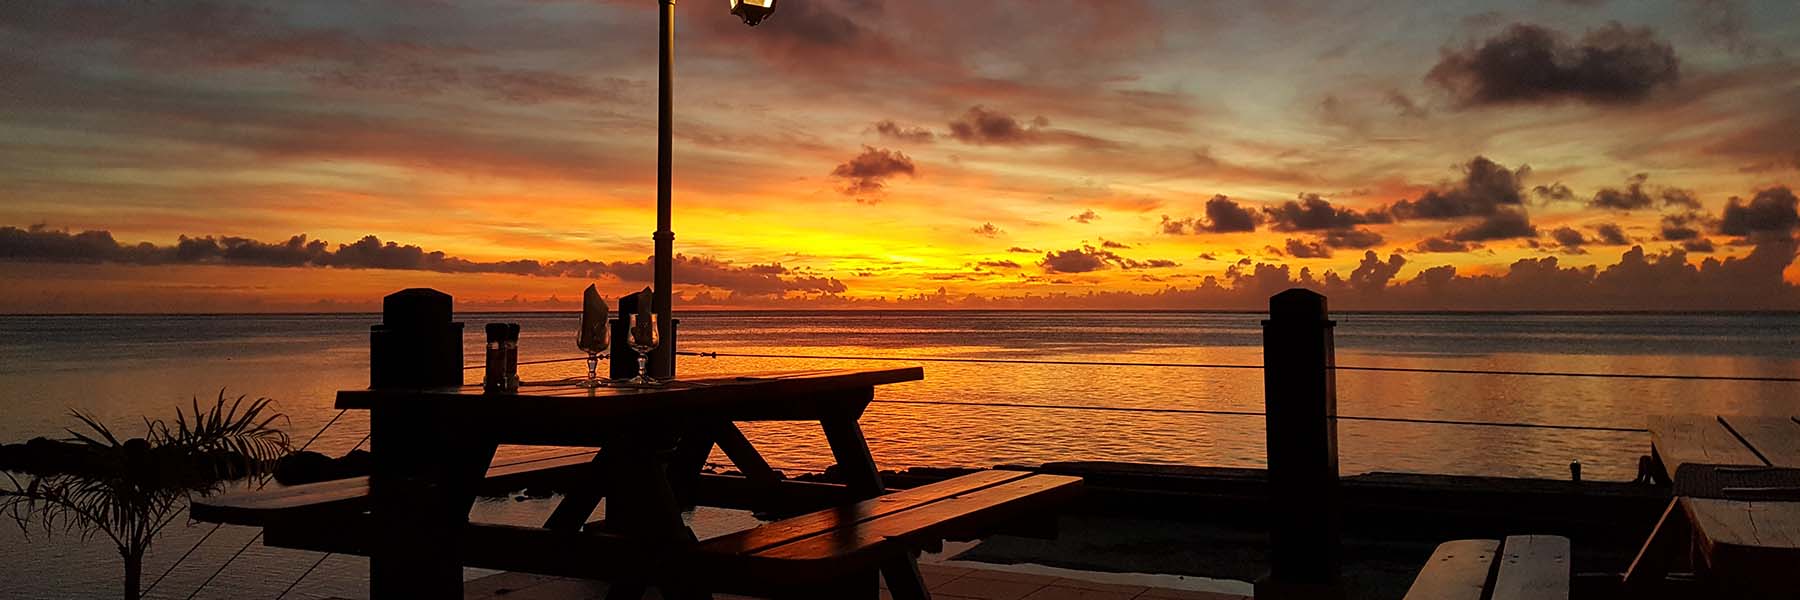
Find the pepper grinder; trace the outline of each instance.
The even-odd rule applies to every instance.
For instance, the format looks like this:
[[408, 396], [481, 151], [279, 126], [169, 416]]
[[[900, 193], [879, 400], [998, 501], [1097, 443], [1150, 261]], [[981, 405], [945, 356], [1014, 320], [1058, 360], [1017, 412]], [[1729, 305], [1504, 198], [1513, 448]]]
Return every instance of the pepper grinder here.
[[510, 329], [505, 323], [487, 323], [485, 327], [486, 338], [483, 389], [485, 393], [498, 393], [506, 391], [509, 379], [507, 375], [508, 361], [506, 357], [505, 340]]

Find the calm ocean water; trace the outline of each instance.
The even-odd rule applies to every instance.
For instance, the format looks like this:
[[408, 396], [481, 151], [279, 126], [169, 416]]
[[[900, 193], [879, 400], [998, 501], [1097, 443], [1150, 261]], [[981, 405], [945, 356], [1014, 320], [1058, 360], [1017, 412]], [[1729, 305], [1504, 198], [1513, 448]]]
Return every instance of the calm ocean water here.
[[[132, 432], [142, 416], [165, 416], [194, 396], [207, 400], [219, 392], [275, 398], [299, 443], [331, 419], [334, 391], [366, 385], [367, 326], [379, 318], [370, 315], [0, 317], [0, 379], [6, 407], [0, 441], [60, 434], [77, 407]], [[842, 357], [834, 359], [683, 358], [682, 375], [840, 366], [887, 366], [856, 357], [933, 357], [1132, 362], [1260, 364], [1260, 314], [1136, 312], [689, 312], [682, 317], [682, 350]], [[1341, 365], [1506, 370], [1800, 377], [1800, 315], [1342, 314], [1336, 331]], [[862, 421], [874, 453], [885, 468], [1101, 460], [1254, 467], [1263, 463], [1263, 422], [1247, 417], [877, 403]], [[1652, 413], [1800, 414], [1800, 384], [1340, 372], [1339, 403], [1343, 415], [1640, 427]], [[1380, 470], [1563, 478], [1570, 460], [1581, 460], [1590, 479], [1630, 479], [1649, 441], [1641, 434], [1344, 421], [1339, 428], [1344, 473]], [[1260, 371], [924, 362], [926, 380], [881, 388], [878, 399], [1245, 410], [1262, 410]], [[113, 597], [119, 568], [108, 544], [0, 530], [0, 593], [31, 597]], [[316, 555], [263, 548], [258, 543], [199, 597], [272, 597], [316, 560]], [[509, 320], [523, 324], [522, 360], [574, 357], [574, 314], [466, 315], [468, 364], [479, 364], [480, 323]], [[746, 429], [776, 467], [808, 471], [830, 464], [822, 436], [812, 427], [772, 425]], [[226, 527], [170, 576], [152, 597], [184, 597], [254, 533]], [[363, 561], [333, 556], [288, 597], [360, 596]], [[152, 580], [211, 526], [177, 527], [153, 548], [146, 570]], [[351, 414], [320, 436], [313, 450], [344, 452], [366, 435], [365, 415]], [[484, 503], [489, 518], [530, 522], [541, 503]], [[526, 379], [547, 379], [580, 373], [579, 362], [524, 368]]]

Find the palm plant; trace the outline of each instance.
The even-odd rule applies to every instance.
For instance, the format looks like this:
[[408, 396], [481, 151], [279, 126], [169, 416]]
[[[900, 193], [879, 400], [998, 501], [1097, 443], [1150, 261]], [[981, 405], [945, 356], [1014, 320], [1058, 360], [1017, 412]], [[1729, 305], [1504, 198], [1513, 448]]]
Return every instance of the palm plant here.
[[[243, 395], [228, 403], [222, 389], [215, 404], [205, 411], [194, 397], [191, 414], [177, 408], [174, 424], [144, 418], [145, 436], [121, 441], [108, 427], [89, 414], [73, 411], [81, 427], [67, 430], [71, 438], [58, 441], [39, 439], [23, 445], [22, 460], [9, 460], [0, 466], [11, 483], [11, 489], [0, 489], [0, 507], [29, 533], [28, 523], [37, 522], [46, 533], [79, 531], [84, 539], [97, 531], [112, 540], [124, 564], [124, 599], [139, 599], [143, 557], [157, 535], [180, 516], [190, 494], [214, 494], [229, 481], [267, 473], [289, 449], [288, 434], [270, 425], [286, 417], [269, 409], [272, 400], [261, 398], [247, 402]], [[12, 472], [24, 473], [23, 481]]]

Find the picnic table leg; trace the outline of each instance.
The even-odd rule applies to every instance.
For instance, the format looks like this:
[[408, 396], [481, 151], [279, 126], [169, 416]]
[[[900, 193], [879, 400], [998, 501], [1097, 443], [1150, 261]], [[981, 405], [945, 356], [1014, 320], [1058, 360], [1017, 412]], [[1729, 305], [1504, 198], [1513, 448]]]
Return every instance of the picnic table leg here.
[[643, 579], [614, 582], [607, 595], [608, 600], [635, 600], [642, 597], [646, 583], [656, 583], [666, 599], [710, 599], [710, 593], [678, 584], [670, 584], [676, 574], [654, 571], [672, 565], [674, 556], [682, 547], [697, 543], [695, 535], [684, 523], [669, 480], [669, 461], [674, 452], [674, 438], [655, 431], [632, 431], [613, 435], [603, 452], [609, 490], [606, 524], [608, 530], [642, 540], [649, 546], [643, 562], [649, 570]]
[[[859, 392], [865, 397], [854, 412], [828, 416], [822, 420], [823, 429], [838, 466], [852, 495], [859, 499], [875, 498], [886, 490], [858, 421], [862, 410], [873, 397], [873, 387]], [[896, 600], [926, 600], [930, 597], [916, 563], [909, 553], [883, 561], [879, 570], [887, 581], [890, 592]], [[855, 589], [845, 589], [845, 598], [875, 598], [879, 596], [878, 586], [869, 588], [866, 592]]]
[[1679, 499], [1672, 499], [1660, 520], [1654, 528], [1625, 574], [1622, 584], [1627, 592], [1641, 594], [1661, 586], [1671, 569], [1671, 564], [1689, 551], [1691, 546], [1689, 523], [1685, 512], [1679, 505]]
[[703, 426], [696, 426], [687, 430], [681, 436], [668, 467], [668, 477], [675, 501], [682, 510], [692, 510], [697, 505], [694, 498], [699, 479], [714, 446], [714, 435], [711, 428]]
[[586, 522], [604, 496], [603, 473], [605, 451], [597, 452], [594, 458], [587, 466], [588, 476], [580, 478], [570, 487], [544, 524], [544, 528], [561, 531], [578, 531]]
[[777, 474], [737, 426], [729, 421], [720, 425], [714, 433], [714, 439], [720, 449], [752, 486], [752, 506], [760, 513], [778, 513], [791, 510], [791, 506], [779, 506], [777, 489], [782, 477]]
[[479, 484], [492, 458], [496, 445], [487, 441], [452, 435], [448, 426], [428, 416], [387, 407], [378, 407], [371, 411], [371, 438], [374, 467], [370, 481], [372, 510], [378, 532], [370, 554], [370, 591], [372, 600], [409, 598], [459, 600], [463, 594], [459, 541]]

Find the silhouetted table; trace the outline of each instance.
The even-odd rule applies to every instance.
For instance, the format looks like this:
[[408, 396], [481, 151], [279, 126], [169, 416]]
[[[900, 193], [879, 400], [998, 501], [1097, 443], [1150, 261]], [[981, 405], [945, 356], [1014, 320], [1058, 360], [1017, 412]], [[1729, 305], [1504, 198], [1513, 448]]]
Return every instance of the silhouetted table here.
[[1696, 568], [1722, 591], [1739, 597], [1770, 598], [1791, 596], [1800, 581], [1800, 417], [1690, 416], [1654, 416], [1649, 422], [1655, 466], [1672, 483], [1674, 498], [1625, 578], [1631, 587], [1665, 576], [1670, 562], [1686, 551], [1692, 554]]
[[[464, 547], [462, 536], [478, 486], [499, 444], [599, 447], [594, 485], [568, 493], [544, 526], [550, 530], [577, 532], [604, 494], [608, 513], [598, 529], [637, 541], [635, 564], [655, 565], [655, 557], [695, 543], [693, 533], [680, 521], [683, 487], [696, 477], [716, 443], [750, 480], [768, 482], [776, 476], [733, 423], [748, 421], [817, 421], [823, 428], [835, 459], [851, 486], [871, 498], [884, 489], [858, 421], [878, 385], [923, 379], [921, 367], [887, 369], [801, 371], [680, 381], [662, 389], [526, 387], [516, 395], [485, 395], [478, 386], [425, 390], [358, 390], [338, 392], [337, 407], [370, 411], [374, 469], [370, 481], [371, 507], [370, 585], [373, 598], [462, 598], [462, 566], [467, 555], [497, 549]], [[528, 548], [502, 549], [525, 556], [540, 550]]]

